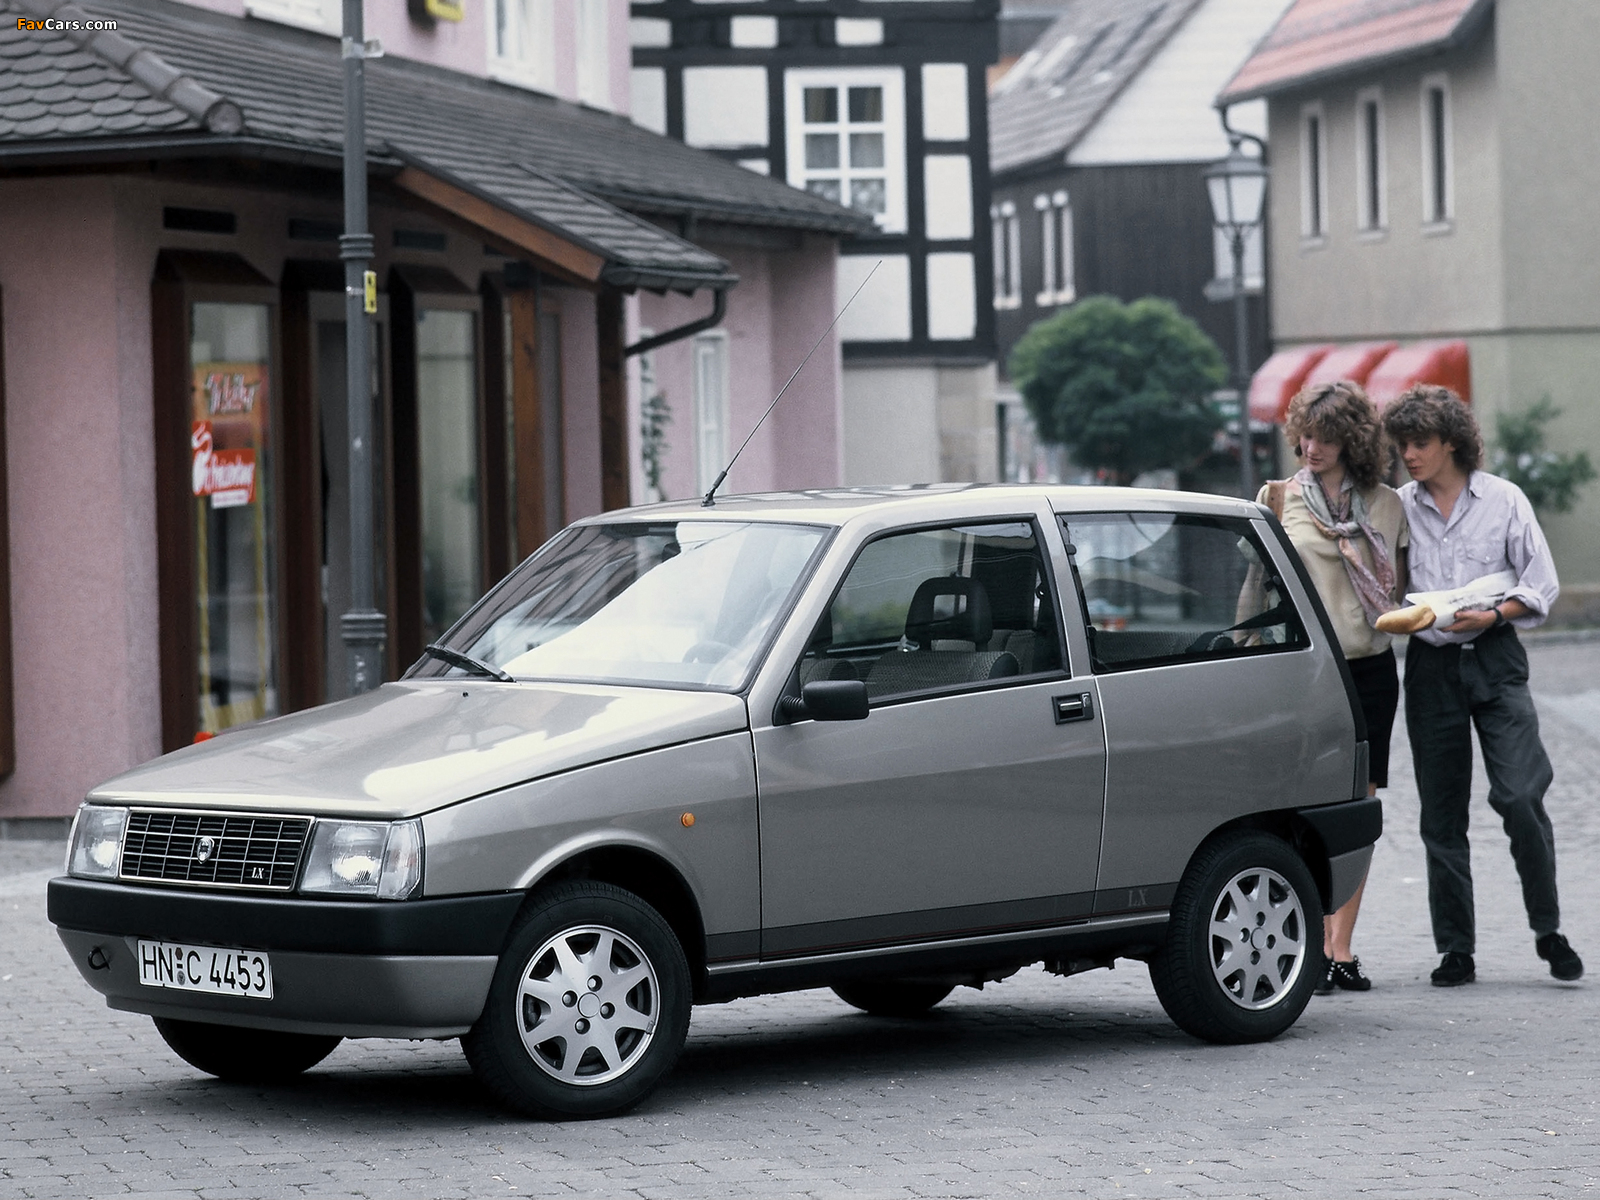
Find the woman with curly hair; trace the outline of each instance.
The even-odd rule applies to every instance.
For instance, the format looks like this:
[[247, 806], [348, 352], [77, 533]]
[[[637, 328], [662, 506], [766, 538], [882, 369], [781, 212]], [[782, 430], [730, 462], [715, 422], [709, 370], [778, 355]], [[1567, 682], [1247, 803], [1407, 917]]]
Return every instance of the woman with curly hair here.
[[[1369, 750], [1369, 796], [1386, 785], [1390, 740], [1399, 697], [1398, 671], [1389, 636], [1373, 627], [1378, 617], [1395, 608], [1406, 586], [1407, 520], [1397, 492], [1380, 482], [1386, 448], [1378, 413], [1358, 384], [1342, 381], [1308, 387], [1293, 398], [1286, 417], [1286, 435], [1304, 464], [1290, 480], [1265, 485], [1257, 500], [1274, 508], [1302, 558], [1328, 613], [1351, 672], [1366, 721]], [[1329, 966], [1317, 992], [1366, 991], [1372, 986], [1350, 948], [1365, 880], [1349, 901], [1325, 919], [1324, 950]]]

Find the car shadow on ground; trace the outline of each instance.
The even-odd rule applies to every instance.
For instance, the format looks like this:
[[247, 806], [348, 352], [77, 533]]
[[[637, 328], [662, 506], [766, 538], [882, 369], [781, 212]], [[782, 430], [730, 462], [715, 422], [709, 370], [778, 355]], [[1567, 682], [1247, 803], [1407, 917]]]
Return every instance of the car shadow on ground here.
[[[1072, 1006], [1002, 1002], [997, 998], [951, 1004], [918, 1018], [878, 1018], [839, 1005], [838, 1013], [823, 1011], [797, 1025], [765, 1024], [757, 1012], [741, 1015], [738, 1029], [714, 1017], [693, 1030], [675, 1071], [633, 1112], [644, 1117], [696, 1109], [702, 1116], [736, 1098], [740, 1110], [791, 1095], [798, 1088], [851, 1092], [877, 1077], [886, 1086], [914, 1076], [923, 1085], [937, 1086], [940, 1076], [986, 1074], [1042, 1080], [1136, 1071], [1178, 1054], [1253, 1055], [1264, 1047], [1212, 1047], [1175, 1028], [1157, 1006], [1131, 1007], [1127, 1001], [1072, 1001]], [[384, 1129], [408, 1130], [425, 1137], [430, 1129], [526, 1124], [525, 1119], [506, 1112], [478, 1085], [456, 1043], [348, 1042], [321, 1065], [293, 1083], [267, 1086], [228, 1083], [195, 1074], [132, 1080], [96, 1102], [108, 1120], [118, 1113], [148, 1119], [158, 1113], [230, 1114], [232, 1121], [266, 1131], [309, 1127], [334, 1137], [346, 1128], [352, 1136]], [[1298, 1040], [1293, 1029], [1275, 1045]]]

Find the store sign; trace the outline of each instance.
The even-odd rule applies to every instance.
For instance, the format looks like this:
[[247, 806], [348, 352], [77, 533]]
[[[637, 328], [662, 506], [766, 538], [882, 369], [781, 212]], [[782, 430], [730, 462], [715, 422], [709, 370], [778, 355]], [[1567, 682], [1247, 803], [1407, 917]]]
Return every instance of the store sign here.
[[210, 497], [212, 507], [218, 509], [252, 504], [255, 500], [256, 478], [256, 451], [252, 448], [216, 449], [211, 421], [195, 421], [191, 431], [192, 467], [192, 492], [197, 497]]

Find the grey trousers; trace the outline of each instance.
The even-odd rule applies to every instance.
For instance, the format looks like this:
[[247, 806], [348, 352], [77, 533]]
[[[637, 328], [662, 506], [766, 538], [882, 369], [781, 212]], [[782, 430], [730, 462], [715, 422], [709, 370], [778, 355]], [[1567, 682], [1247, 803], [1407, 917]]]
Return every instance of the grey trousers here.
[[1529, 689], [1527, 656], [1513, 628], [1504, 625], [1463, 646], [1435, 646], [1414, 637], [1408, 643], [1405, 665], [1405, 710], [1421, 804], [1421, 834], [1426, 852], [1430, 912], [1437, 951], [1474, 953], [1475, 919], [1468, 833], [1468, 806], [1472, 772], [1471, 729], [1475, 725], [1490, 785], [1489, 803], [1502, 820], [1520, 880], [1529, 922], [1536, 936], [1557, 931], [1560, 927], [1553, 828], [1543, 802], [1554, 773], [1539, 736], [1537, 716]]

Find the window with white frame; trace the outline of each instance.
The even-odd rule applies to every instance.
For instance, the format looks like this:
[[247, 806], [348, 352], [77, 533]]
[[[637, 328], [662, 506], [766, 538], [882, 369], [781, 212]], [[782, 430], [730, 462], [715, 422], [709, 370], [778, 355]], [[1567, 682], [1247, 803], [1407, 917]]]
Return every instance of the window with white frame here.
[[902, 232], [906, 229], [903, 72], [898, 68], [862, 68], [834, 70], [804, 69], [785, 72], [788, 176], [789, 183], [871, 216], [883, 232]]
[[1454, 218], [1452, 131], [1450, 96], [1447, 76], [1440, 74], [1425, 77], [1422, 82], [1422, 164], [1424, 225], [1445, 226]]
[[546, 91], [553, 91], [555, 84], [554, 31], [554, 0], [488, 0], [489, 75], [500, 80]]
[[1312, 104], [1302, 108], [1300, 130], [1302, 236], [1307, 239], [1322, 239], [1328, 232], [1327, 209], [1327, 189], [1326, 122], [1321, 104]]
[[993, 307], [1002, 310], [1019, 308], [1021, 303], [1020, 258], [1020, 222], [1014, 201], [1006, 200], [991, 208], [991, 226], [994, 284]]
[[342, 32], [342, 0], [245, 0], [245, 11], [251, 16], [336, 35]]
[[692, 342], [693, 377], [692, 381], [695, 442], [695, 466], [698, 492], [702, 494], [709, 490], [726, 464], [728, 452], [729, 398], [729, 361], [728, 338], [724, 330], [697, 335]]
[[613, 107], [610, 94], [610, 73], [607, 10], [608, 0], [576, 0], [576, 82], [578, 99], [582, 103], [609, 110]]
[[1372, 88], [1358, 92], [1356, 104], [1358, 229], [1367, 232], [1377, 232], [1387, 228], [1387, 182], [1383, 101], [1380, 89]]
[[1069, 303], [1076, 299], [1072, 213], [1068, 193], [1062, 189], [1049, 194], [1035, 196], [1034, 207], [1039, 216], [1041, 232], [1041, 286], [1036, 298], [1037, 305], [1043, 307]]

